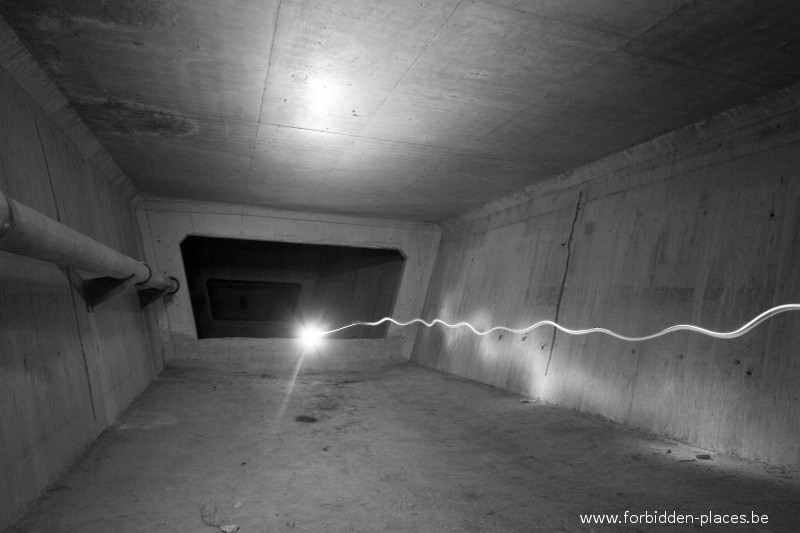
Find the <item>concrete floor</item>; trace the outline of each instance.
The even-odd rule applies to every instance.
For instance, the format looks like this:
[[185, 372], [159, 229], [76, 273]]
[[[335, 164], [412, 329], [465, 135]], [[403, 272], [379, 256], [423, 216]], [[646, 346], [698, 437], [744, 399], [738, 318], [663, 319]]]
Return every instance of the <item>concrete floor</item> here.
[[[288, 531], [800, 531], [800, 478], [797, 472], [710, 454], [711, 459], [698, 459], [696, 455], [710, 452], [624, 428], [601, 419], [550, 405], [524, 402], [520, 396], [410, 364], [395, 364], [354, 372], [300, 372], [293, 383], [292, 376], [196, 367], [180, 362], [169, 368], [10, 531], [17, 532], [214, 532], [221, 525], [238, 525], [242, 533]], [[628, 509], [631, 513], [662, 512], [732, 514], [769, 515], [768, 526], [581, 525], [580, 513], [622, 513]]]

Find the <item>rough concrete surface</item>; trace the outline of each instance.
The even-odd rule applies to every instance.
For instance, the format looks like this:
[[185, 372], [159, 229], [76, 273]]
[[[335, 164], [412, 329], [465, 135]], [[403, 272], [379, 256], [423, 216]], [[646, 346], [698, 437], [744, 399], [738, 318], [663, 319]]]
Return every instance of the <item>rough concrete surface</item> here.
[[[30, 504], [119, 413], [153, 380], [162, 367], [161, 352], [154, 350], [151, 335], [152, 308], [143, 311], [132, 288], [88, 312], [83, 296], [83, 282], [92, 275], [0, 251], [0, 528], [5, 527]], [[32, 83], [49, 95], [49, 86], [14, 51], [14, 44], [9, 45], [0, 26], [0, 191], [13, 200], [133, 258], [141, 258], [141, 235], [136, 223], [127, 186], [116, 180], [116, 175], [100, 165], [102, 157], [91, 155], [91, 148], [64, 131], [69, 118], [62, 114], [57, 121], [43, 101], [28, 94], [19, 83]], [[58, 99], [43, 98], [58, 107]]]
[[710, 454], [704, 450], [630, 430], [606, 420], [547, 404], [532, 402], [512, 393], [407, 363], [349, 372], [304, 372], [292, 376], [197, 367], [178, 361], [161, 375], [116, 424], [105, 433], [10, 532], [66, 532], [219, 531], [219, 526], [238, 525], [240, 532], [313, 531], [698, 531], [700, 526], [591, 526], [580, 523], [580, 513], [662, 512], [769, 515], [768, 526], [705, 526], [701, 531], [800, 531], [800, 479], [797, 472]]
[[[468, 322], [483, 330], [499, 324], [520, 329], [547, 318], [569, 328], [601, 327], [632, 336], [651, 334], [676, 324], [692, 324], [718, 331], [733, 331], [768, 308], [800, 301], [800, 282], [795, 270], [800, 258], [800, 112], [798, 92], [790, 92], [759, 108], [743, 109], [633, 149], [629, 154], [581, 169], [582, 181], [544, 194], [531, 190], [517, 198], [462, 218], [462, 224], [446, 224], [422, 317]], [[795, 313], [770, 320], [745, 336], [730, 341], [683, 333], [639, 343], [621, 342], [604, 335], [570, 336], [546, 327], [523, 335], [474, 336], [469, 330], [421, 329], [412, 357], [415, 362], [689, 442], [699, 446], [779, 465], [800, 466], [800, 405], [798, 401], [800, 314]]]
[[0, 14], [22, 39], [134, 185], [143, 194], [204, 201], [257, 204], [284, 209], [424, 221], [442, 221], [588, 163], [800, 81], [799, 4], [792, 0], [687, 1], [607, 0], [600, 2], [493, 0], [347, 0], [217, 0], [213, 2], [136, 0], [121, 2], [22, 0], [0, 3]]

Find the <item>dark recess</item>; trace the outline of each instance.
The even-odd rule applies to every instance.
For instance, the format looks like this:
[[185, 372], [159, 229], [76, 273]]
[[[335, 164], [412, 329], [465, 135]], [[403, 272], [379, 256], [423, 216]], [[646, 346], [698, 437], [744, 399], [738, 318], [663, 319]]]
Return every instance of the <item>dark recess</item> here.
[[[404, 257], [398, 250], [190, 236], [180, 243], [197, 331], [198, 338], [237, 337], [271, 338], [294, 337], [300, 324], [319, 323], [323, 328], [330, 329], [358, 321], [370, 321], [391, 315], [404, 264]], [[377, 327], [361, 326], [350, 328], [331, 336], [337, 338], [384, 338], [388, 323]]]

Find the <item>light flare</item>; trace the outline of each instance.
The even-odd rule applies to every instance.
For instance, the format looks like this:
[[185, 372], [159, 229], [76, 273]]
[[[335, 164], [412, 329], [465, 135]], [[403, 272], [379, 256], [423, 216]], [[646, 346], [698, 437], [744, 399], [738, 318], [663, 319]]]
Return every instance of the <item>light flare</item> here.
[[322, 340], [323, 335], [332, 332], [325, 332], [315, 326], [307, 326], [302, 327], [299, 331], [299, 340], [306, 349], [313, 349], [318, 347]]

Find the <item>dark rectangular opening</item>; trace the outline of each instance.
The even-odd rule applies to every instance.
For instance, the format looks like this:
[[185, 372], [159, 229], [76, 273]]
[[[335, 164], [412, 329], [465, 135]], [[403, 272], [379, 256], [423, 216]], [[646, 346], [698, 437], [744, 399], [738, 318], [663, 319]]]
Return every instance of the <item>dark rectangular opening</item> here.
[[267, 282], [236, 280], [211, 279], [206, 283], [211, 308], [212, 320], [278, 321], [287, 321], [292, 320], [297, 307], [301, 286], [296, 283]]
[[[198, 338], [231, 337], [253, 337], [260, 338], [293, 337], [303, 324], [318, 324], [325, 329], [332, 329], [358, 321], [373, 321], [391, 314], [403, 269], [404, 257], [399, 250], [190, 236], [182, 242], [181, 247]], [[338, 338], [383, 338], [389, 324], [374, 327], [366, 326], [351, 327], [331, 336]]]

